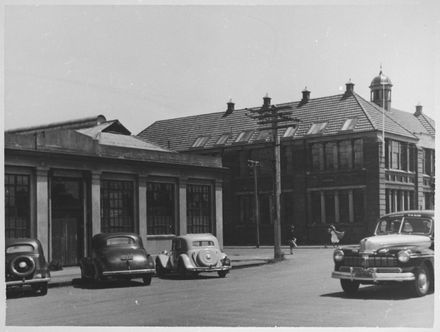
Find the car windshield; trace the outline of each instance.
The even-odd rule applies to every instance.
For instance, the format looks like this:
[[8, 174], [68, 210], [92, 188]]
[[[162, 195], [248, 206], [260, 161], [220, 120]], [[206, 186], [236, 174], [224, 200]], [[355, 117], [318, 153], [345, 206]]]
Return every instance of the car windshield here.
[[15, 245], [9, 246], [6, 250], [7, 253], [27, 252], [32, 252], [34, 251], [34, 247], [32, 245], [28, 244], [21, 244], [19, 245]]
[[428, 235], [431, 233], [432, 223], [431, 219], [416, 217], [386, 217], [381, 219], [378, 223], [376, 230], [376, 235], [393, 234], [399, 234], [397, 233], [406, 234]]
[[214, 246], [214, 242], [209, 240], [200, 240], [198, 241], [193, 241], [192, 244], [193, 246], [202, 247], [210, 246]]
[[109, 246], [123, 246], [136, 244], [133, 238], [129, 237], [125, 237], [120, 236], [122, 237], [114, 237], [107, 239], [106, 243], [108, 247]]

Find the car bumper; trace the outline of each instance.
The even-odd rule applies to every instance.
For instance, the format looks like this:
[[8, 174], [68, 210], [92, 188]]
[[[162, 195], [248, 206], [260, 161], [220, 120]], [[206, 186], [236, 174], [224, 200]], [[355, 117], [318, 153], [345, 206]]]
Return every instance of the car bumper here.
[[155, 269], [137, 269], [135, 270], [129, 270], [109, 271], [103, 271], [102, 274], [104, 276], [121, 276], [140, 275], [151, 274], [155, 273]]
[[48, 277], [46, 278], [33, 279], [19, 280], [7, 281], [6, 284], [7, 287], [18, 286], [26, 285], [31, 284], [46, 283], [50, 281], [50, 278]]
[[411, 272], [402, 272], [402, 269], [398, 268], [380, 269], [382, 268], [361, 268], [347, 267], [343, 270], [337, 271], [332, 272], [332, 278], [341, 279], [347, 279], [352, 280], [376, 282], [389, 281], [401, 282], [406, 281], [410, 281], [415, 280], [415, 275]]
[[191, 267], [187, 268], [188, 271], [197, 272], [212, 272], [225, 271], [229, 271], [231, 268], [231, 266], [223, 266], [219, 267]]

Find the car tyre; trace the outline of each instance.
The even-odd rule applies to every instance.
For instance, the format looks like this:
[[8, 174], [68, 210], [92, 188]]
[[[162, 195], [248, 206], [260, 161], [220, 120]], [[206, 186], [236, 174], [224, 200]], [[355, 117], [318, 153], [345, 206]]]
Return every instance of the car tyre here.
[[178, 268], [179, 275], [184, 279], [186, 279], [188, 276], [188, 272], [183, 262], [180, 262]]
[[341, 286], [345, 294], [349, 296], [352, 296], [356, 294], [359, 288], [360, 282], [356, 280], [340, 279]]
[[152, 280], [152, 274], [148, 274], [146, 275], [142, 278], [143, 280], [144, 285], [150, 285]]
[[43, 296], [47, 294], [48, 290], [48, 283], [43, 283], [40, 287], [40, 295]]
[[229, 271], [218, 271], [218, 276], [221, 278], [225, 278], [228, 272]]
[[411, 290], [414, 296], [419, 297], [425, 296], [428, 293], [432, 286], [431, 287], [432, 280], [431, 282], [431, 277], [429, 271], [424, 263], [421, 264], [421, 265], [416, 268], [414, 272], [415, 278], [415, 279], [411, 284]]

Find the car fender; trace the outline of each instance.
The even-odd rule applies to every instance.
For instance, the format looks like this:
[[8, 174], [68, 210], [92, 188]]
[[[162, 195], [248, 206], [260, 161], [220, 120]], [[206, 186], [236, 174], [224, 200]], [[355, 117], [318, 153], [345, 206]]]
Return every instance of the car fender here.
[[160, 264], [162, 268], [168, 268], [169, 258], [169, 256], [164, 254], [158, 254], [156, 258], [156, 264]]
[[188, 255], [186, 254], [181, 254], [179, 257], [179, 262], [183, 262], [184, 265], [186, 269], [190, 268], [194, 268], [194, 266], [191, 261]]

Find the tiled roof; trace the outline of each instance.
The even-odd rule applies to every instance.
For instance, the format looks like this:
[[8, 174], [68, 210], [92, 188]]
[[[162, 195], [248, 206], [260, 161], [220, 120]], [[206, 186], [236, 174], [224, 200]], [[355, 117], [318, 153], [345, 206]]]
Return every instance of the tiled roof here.
[[417, 118], [430, 135], [435, 135], [435, 121], [426, 115], [424, 114], [422, 114], [417, 117]]
[[[258, 135], [258, 126], [257, 121], [246, 116], [247, 109], [239, 109], [224, 117], [224, 112], [211, 113], [159, 121], [154, 123], [139, 133], [138, 137], [178, 151], [192, 150], [191, 146], [199, 136], [210, 136], [203, 148], [209, 148], [216, 147], [216, 143], [221, 135], [227, 133], [231, 135], [225, 145], [228, 146], [235, 145], [234, 141], [242, 131], [249, 130], [255, 131], [248, 143], [253, 143]], [[291, 106], [293, 117], [300, 119], [299, 127], [293, 138], [304, 138], [313, 123], [329, 122], [322, 133], [323, 137], [342, 133], [341, 129], [346, 119], [357, 118], [356, 124], [352, 132], [382, 131], [383, 124], [382, 109], [373, 103], [366, 100], [354, 93], [347, 95], [343, 94], [311, 99], [307, 103], [296, 102], [277, 104], [277, 106]], [[420, 129], [417, 119], [410, 113], [395, 110], [385, 113], [385, 133], [391, 133], [409, 138], [416, 139], [413, 133], [416, 128]], [[411, 115], [415, 119], [410, 119]]]

